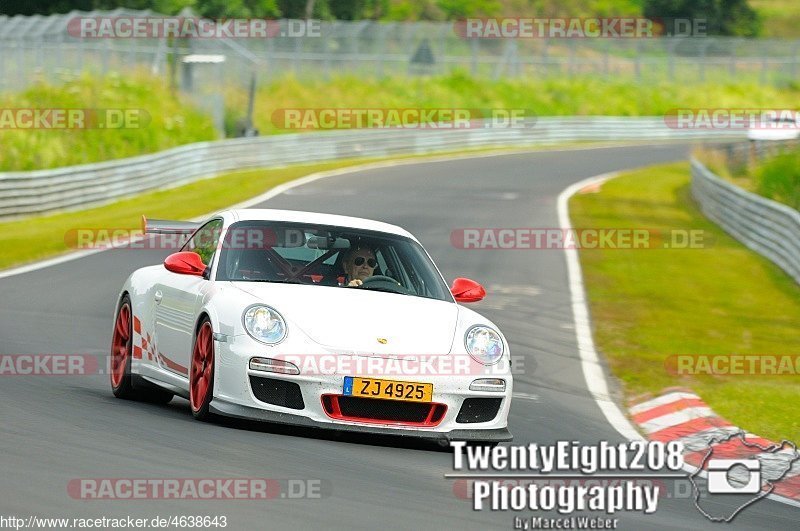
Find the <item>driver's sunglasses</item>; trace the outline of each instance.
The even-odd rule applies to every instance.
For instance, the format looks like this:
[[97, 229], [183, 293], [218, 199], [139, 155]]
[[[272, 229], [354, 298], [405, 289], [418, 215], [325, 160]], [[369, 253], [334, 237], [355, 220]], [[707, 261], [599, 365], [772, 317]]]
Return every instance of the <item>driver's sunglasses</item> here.
[[361, 266], [366, 262], [369, 267], [373, 269], [377, 267], [377, 262], [374, 258], [370, 258], [366, 259], [362, 256], [356, 256], [353, 262], [355, 266]]

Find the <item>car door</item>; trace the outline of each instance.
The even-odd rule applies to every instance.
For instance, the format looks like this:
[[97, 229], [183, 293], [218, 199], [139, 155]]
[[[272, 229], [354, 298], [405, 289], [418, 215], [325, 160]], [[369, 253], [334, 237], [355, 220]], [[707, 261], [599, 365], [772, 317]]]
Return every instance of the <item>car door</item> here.
[[[154, 297], [156, 344], [159, 365], [165, 369], [188, 378], [188, 371], [194, 334], [194, 328], [201, 291], [209, 281], [204, 277], [167, 272], [162, 283], [157, 284]], [[210, 267], [217, 247], [223, 223], [222, 219], [214, 219], [200, 227], [187, 242], [181, 250], [195, 252], [200, 256], [204, 264]]]

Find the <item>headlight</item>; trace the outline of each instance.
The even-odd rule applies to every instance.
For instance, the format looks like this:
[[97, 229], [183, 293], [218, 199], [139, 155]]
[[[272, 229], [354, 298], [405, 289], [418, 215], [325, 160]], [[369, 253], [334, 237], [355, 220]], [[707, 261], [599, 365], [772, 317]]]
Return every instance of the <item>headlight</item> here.
[[245, 328], [249, 335], [260, 342], [267, 344], [276, 344], [280, 342], [285, 338], [287, 329], [284, 319], [276, 310], [268, 306], [262, 305], [256, 305], [247, 309], [243, 316], [243, 320]]
[[480, 325], [476, 325], [467, 330], [465, 337], [465, 344], [467, 351], [473, 359], [485, 365], [491, 365], [496, 363], [501, 359], [504, 352], [503, 342], [498, 333], [494, 330], [488, 327]]

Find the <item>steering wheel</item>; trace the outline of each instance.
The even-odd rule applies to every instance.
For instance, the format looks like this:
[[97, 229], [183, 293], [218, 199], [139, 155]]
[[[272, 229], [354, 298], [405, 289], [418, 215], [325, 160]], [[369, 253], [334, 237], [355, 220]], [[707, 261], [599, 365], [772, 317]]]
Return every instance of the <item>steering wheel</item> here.
[[360, 288], [388, 291], [404, 294], [408, 294], [408, 290], [401, 285], [397, 280], [391, 277], [383, 275], [374, 275], [363, 280]]

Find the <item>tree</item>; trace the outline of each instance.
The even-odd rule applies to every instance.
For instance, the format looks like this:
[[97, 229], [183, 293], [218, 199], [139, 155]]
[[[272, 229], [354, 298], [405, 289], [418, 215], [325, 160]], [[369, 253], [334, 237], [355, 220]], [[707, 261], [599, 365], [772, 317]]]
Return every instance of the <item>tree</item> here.
[[190, 8], [199, 15], [214, 18], [252, 17], [257, 18], [278, 18], [281, 14], [276, 0], [32, 0], [0, 0], [0, 13], [11, 15], [23, 15], [65, 13], [75, 10], [87, 11], [98, 10], [110, 10], [122, 7], [134, 10], [142, 10], [149, 9], [155, 12], [170, 15], [176, 14], [186, 7]]
[[751, 37], [759, 35], [761, 23], [757, 13], [749, 5], [746, 0], [644, 0], [644, 17], [652, 19], [661, 19], [666, 21], [681, 19], [694, 21], [705, 20], [707, 24], [707, 31], [709, 35], [739, 36]]

